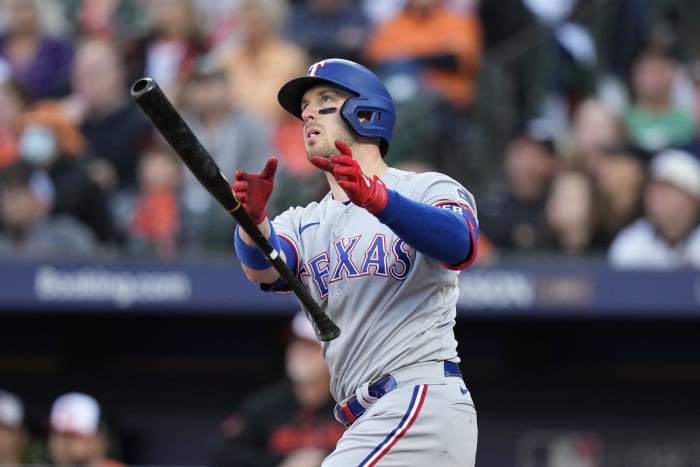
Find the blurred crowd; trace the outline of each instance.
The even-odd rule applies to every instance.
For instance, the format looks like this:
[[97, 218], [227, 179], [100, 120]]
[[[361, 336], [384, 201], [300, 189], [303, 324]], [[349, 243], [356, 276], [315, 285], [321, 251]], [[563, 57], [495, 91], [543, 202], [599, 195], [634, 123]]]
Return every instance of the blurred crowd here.
[[[231, 414], [222, 414], [220, 427], [212, 427], [211, 433], [217, 433], [208, 445], [197, 448], [205, 453], [197, 464], [218, 467], [319, 467], [324, 458], [332, 451], [345, 429], [334, 417], [334, 403], [330, 391], [330, 373], [313, 327], [302, 311], [298, 311], [285, 328], [284, 374], [269, 385], [256, 388], [244, 398], [231, 401]], [[0, 467], [36, 466], [79, 467], [123, 467], [127, 465], [148, 465], [146, 460], [129, 458], [129, 443], [122, 427], [132, 421], [117, 406], [104, 404], [98, 395], [75, 391], [57, 394], [46, 415], [24, 401], [20, 395], [0, 387]], [[182, 465], [175, 461], [170, 465]]]
[[110, 458], [111, 453], [119, 452], [117, 438], [112, 435], [99, 402], [91, 395], [79, 392], [69, 392], [58, 396], [53, 402], [48, 416], [39, 423], [30, 417], [22, 399], [16, 394], [0, 389], [0, 465], [6, 466], [35, 465], [117, 467], [125, 465], [120, 462]]
[[475, 195], [479, 212], [481, 265], [516, 259], [595, 261], [622, 267], [700, 267], [700, 40], [692, 30], [700, 16], [700, 5], [690, 0], [276, 0], [3, 0], [0, 7], [0, 259], [196, 258], [232, 255], [233, 220], [193, 177], [132, 101], [130, 87], [139, 77], [153, 77], [230, 179], [236, 169], [258, 172], [272, 153], [282, 160], [269, 210], [273, 215], [287, 207], [317, 199], [327, 190], [325, 177], [304, 159], [300, 122], [282, 111], [275, 97], [281, 85], [321, 58], [342, 57], [363, 63], [382, 76], [397, 104], [398, 120], [387, 163], [412, 171], [443, 171], [465, 184]]

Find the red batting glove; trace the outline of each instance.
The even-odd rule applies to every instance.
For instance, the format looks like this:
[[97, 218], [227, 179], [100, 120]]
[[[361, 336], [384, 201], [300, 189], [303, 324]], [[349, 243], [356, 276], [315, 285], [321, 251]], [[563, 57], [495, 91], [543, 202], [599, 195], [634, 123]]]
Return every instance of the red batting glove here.
[[278, 164], [278, 160], [274, 157], [270, 157], [262, 171], [258, 174], [253, 174], [239, 170], [235, 172], [232, 187], [233, 192], [244, 208], [256, 224], [261, 224], [267, 216], [267, 203], [271, 195], [274, 184], [274, 177]]
[[376, 175], [371, 179], [363, 173], [357, 161], [353, 159], [351, 150], [346, 143], [336, 140], [335, 145], [340, 152], [327, 159], [317, 156], [313, 157], [310, 162], [324, 171], [331, 173], [353, 203], [366, 209], [373, 214], [377, 214], [385, 208], [388, 201], [387, 187]]

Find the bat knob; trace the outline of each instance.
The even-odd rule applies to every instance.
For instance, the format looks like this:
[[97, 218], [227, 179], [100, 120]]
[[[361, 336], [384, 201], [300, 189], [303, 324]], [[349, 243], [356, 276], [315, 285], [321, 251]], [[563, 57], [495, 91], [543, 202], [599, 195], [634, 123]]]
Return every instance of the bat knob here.
[[154, 89], [158, 88], [157, 84], [152, 78], [148, 77], [143, 77], [134, 82], [131, 88], [130, 92], [132, 97], [136, 99], [148, 93]]

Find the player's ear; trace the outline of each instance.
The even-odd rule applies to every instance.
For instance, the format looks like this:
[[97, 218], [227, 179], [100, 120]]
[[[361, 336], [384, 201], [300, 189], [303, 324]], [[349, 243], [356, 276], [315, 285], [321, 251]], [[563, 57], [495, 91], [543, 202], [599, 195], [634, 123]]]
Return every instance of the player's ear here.
[[367, 123], [371, 121], [372, 113], [373, 112], [367, 111], [359, 111], [357, 114], [358, 121], [362, 124]]

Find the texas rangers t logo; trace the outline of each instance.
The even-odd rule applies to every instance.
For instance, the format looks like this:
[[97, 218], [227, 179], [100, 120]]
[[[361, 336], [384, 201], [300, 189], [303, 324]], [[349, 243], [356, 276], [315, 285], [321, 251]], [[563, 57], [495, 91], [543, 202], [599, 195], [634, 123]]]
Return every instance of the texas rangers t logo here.
[[319, 68], [324, 68], [326, 65], [326, 60], [322, 60], [312, 65], [308, 70], [307, 75], [310, 76], [316, 76], [316, 72], [317, 73]]

